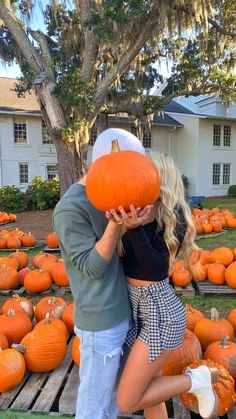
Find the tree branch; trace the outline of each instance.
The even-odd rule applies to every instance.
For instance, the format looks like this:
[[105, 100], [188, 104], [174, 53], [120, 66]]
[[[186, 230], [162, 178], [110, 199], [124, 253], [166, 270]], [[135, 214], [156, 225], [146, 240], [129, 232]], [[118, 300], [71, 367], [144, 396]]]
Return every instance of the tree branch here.
[[[97, 40], [93, 34], [93, 32], [87, 28], [86, 28], [84, 32], [85, 36], [85, 43], [84, 58], [81, 73], [84, 81], [87, 82], [91, 80], [91, 78], [96, 60], [98, 52], [98, 44]], [[87, 21], [90, 15], [91, 11], [91, 1], [89, 0], [80, 0], [80, 10], [81, 18], [83, 23]]]
[[28, 30], [30, 34], [36, 41], [40, 46], [41, 47], [42, 55], [42, 56], [45, 61], [47, 66], [48, 72], [50, 72], [52, 82], [55, 78], [54, 74], [52, 58], [48, 47], [48, 42], [45, 36], [42, 31], [38, 30], [38, 31], [33, 30], [30, 28], [28, 28]]
[[234, 39], [236, 39], [236, 33], [235, 33], [228, 31], [222, 27], [215, 21], [211, 18], [208, 18], [208, 22], [216, 29], [217, 29], [217, 31], [224, 35], [232, 37]]
[[12, 15], [11, 13], [5, 5], [3, 0], [0, 0], [0, 16], [4, 23], [15, 40], [21, 53], [29, 64], [34, 70], [36, 75], [40, 74], [45, 72], [44, 64], [41, 59], [36, 50], [31, 43], [28, 38], [25, 32], [16, 19]]
[[129, 45], [124, 53], [118, 61], [107, 74], [103, 80], [99, 85], [96, 93], [94, 98], [95, 106], [98, 111], [105, 99], [109, 89], [119, 75], [123, 74], [126, 69], [139, 52], [147, 40], [148, 40], [157, 24], [157, 15], [159, 14], [158, 5], [154, 5], [152, 10], [147, 17], [144, 24], [137, 37], [133, 43], [133, 45]]

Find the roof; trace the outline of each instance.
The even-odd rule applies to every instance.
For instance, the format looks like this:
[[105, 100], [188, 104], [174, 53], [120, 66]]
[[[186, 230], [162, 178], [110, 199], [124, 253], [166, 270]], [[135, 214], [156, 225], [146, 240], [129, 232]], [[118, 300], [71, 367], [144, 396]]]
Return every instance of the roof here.
[[[153, 116], [153, 120], [152, 124], [157, 125], [168, 126], [172, 126], [181, 127], [184, 125], [183, 124], [171, 117], [165, 113], [161, 116], [158, 115], [158, 111], [155, 111]], [[125, 123], [133, 123], [133, 119], [131, 117], [127, 116], [109, 116], [109, 120], [114, 122]], [[144, 121], [144, 119], [142, 116], [141, 118], [141, 123], [145, 122]]]
[[16, 92], [13, 90], [18, 80], [12, 78], [0, 77], [0, 112], [5, 113], [18, 113], [20, 112], [30, 114], [28, 113], [39, 114], [40, 112], [40, 108], [36, 96], [33, 91], [30, 93], [26, 93], [24, 98], [18, 97]]
[[177, 102], [173, 100], [168, 103], [168, 104], [164, 106], [164, 111], [172, 113], [176, 113], [187, 114], [194, 115], [196, 114], [189, 109], [185, 107]]

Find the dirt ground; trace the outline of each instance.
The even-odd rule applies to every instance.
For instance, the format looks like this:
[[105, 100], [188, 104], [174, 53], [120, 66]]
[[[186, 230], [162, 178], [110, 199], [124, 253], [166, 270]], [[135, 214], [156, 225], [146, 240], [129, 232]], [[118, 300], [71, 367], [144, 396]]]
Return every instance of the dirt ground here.
[[52, 224], [52, 215], [53, 211], [51, 208], [50, 210], [38, 211], [30, 211], [19, 213], [17, 213], [17, 218], [15, 222], [0, 227], [0, 229], [5, 229], [11, 230], [17, 228], [27, 233], [30, 232], [34, 234], [37, 240], [45, 240], [49, 232], [53, 231]]

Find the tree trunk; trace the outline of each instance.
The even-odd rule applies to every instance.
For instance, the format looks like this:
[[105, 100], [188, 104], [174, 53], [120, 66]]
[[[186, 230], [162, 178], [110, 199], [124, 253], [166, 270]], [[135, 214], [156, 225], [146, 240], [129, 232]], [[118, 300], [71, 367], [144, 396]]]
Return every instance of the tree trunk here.
[[71, 185], [79, 180], [83, 176], [84, 172], [83, 166], [80, 155], [79, 156], [76, 147], [75, 142], [66, 143], [62, 138], [56, 138], [55, 143], [56, 148], [57, 152], [58, 164], [58, 174], [60, 182], [60, 196], [62, 197], [67, 190]]

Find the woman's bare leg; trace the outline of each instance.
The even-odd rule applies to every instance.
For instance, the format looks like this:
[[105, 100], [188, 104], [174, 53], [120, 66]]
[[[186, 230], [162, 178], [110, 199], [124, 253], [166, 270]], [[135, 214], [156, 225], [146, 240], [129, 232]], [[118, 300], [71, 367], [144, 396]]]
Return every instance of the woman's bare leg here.
[[[145, 414], [145, 418], [148, 419], [168, 419], [168, 415], [165, 402], [163, 402], [155, 406], [146, 408], [144, 412]], [[159, 372], [155, 375], [160, 376], [161, 374], [161, 372]]]
[[171, 350], [166, 350], [154, 361], [150, 364], [148, 357], [148, 345], [137, 338], [132, 348], [119, 383], [117, 394], [117, 399], [121, 412], [133, 412], [155, 406], [175, 396], [187, 391], [191, 388], [191, 378], [187, 375], [183, 375], [167, 377], [163, 376], [157, 376], [156, 374], [162, 370], [163, 366], [173, 351]]
[[145, 409], [145, 418], [148, 419], [168, 419], [168, 415], [166, 407], [165, 402], [162, 403], [157, 405], [149, 408]]

